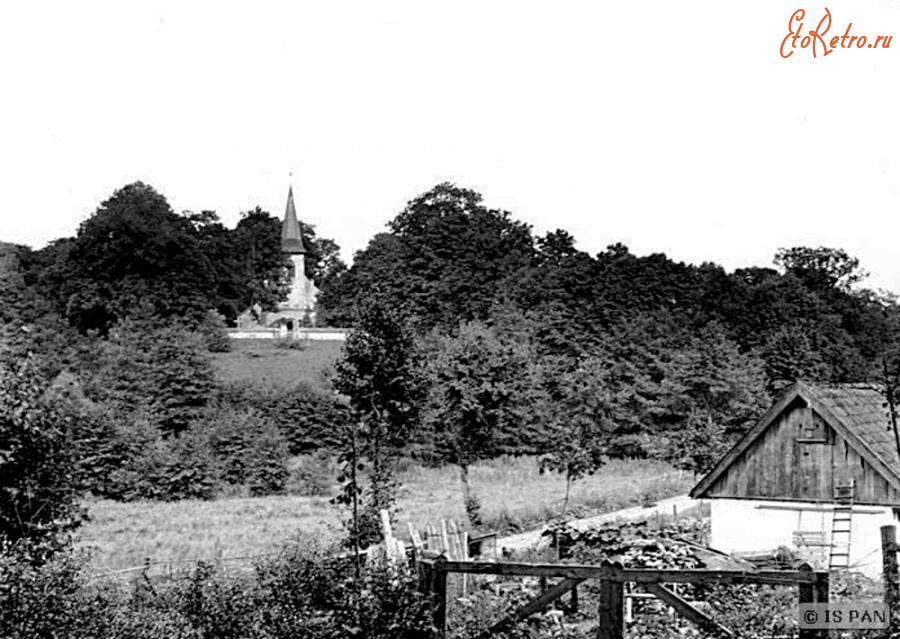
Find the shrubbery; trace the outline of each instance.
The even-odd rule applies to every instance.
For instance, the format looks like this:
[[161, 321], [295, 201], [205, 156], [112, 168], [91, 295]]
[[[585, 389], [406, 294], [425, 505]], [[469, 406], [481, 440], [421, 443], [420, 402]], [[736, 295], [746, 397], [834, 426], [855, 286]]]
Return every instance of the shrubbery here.
[[111, 437], [101, 447], [116, 453], [94, 458], [91, 475], [86, 475], [85, 486], [96, 495], [126, 501], [144, 499], [167, 500], [190, 499], [209, 499], [223, 492], [265, 495], [284, 492], [289, 473], [287, 443], [275, 425], [252, 412], [221, 408], [207, 410], [203, 417], [180, 435], [165, 437], [147, 420], [140, 416], [123, 420], [105, 434]]
[[220, 484], [232, 486], [246, 486], [251, 495], [265, 495], [283, 492], [289, 473], [287, 466], [288, 454], [288, 444], [275, 423], [253, 410], [237, 410], [230, 407], [209, 412], [205, 419], [193, 425], [191, 434], [207, 441], [216, 461]]
[[158, 638], [225, 639], [335, 639], [364, 637], [374, 639], [418, 639], [432, 636], [429, 609], [424, 596], [417, 591], [414, 576], [376, 564], [363, 570], [359, 584], [354, 582], [352, 563], [337, 557], [335, 549], [296, 541], [285, 545], [279, 554], [257, 565], [251, 573], [229, 574], [212, 565], [200, 563], [190, 574], [163, 584], [122, 589], [111, 583], [91, 582], [85, 570], [85, 557], [64, 552], [40, 569], [20, 559], [14, 550], [0, 554], [0, 635], [7, 639], [50, 637], [57, 639], [154, 639]]
[[30, 549], [28, 544], [21, 543], [0, 553], [0, 635], [6, 639], [30, 639], [38, 637], [70, 638], [115, 636], [107, 633], [110, 626], [107, 606], [101, 591], [88, 589], [84, 570], [85, 558], [70, 551], [58, 553], [53, 559], [39, 566], [30, 561]]
[[54, 552], [64, 542], [65, 534], [80, 523], [79, 511], [76, 506], [77, 486], [75, 479], [76, 465], [71, 444], [70, 421], [44, 398], [46, 384], [36, 372], [30, 358], [16, 365], [0, 364], [0, 548], [7, 544], [25, 541], [31, 542], [32, 558], [39, 562]]
[[116, 500], [210, 498], [224, 492], [264, 495], [284, 492], [289, 475], [288, 456], [336, 446], [338, 428], [347, 420], [347, 411], [334, 399], [302, 383], [287, 389], [240, 384], [216, 387], [209, 359], [204, 350], [204, 332], [194, 333], [174, 324], [163, 324], [137, 313], [138, 318], [121, 321], [98, 346], [94, 366], [80, 371], [81, 379], [70, 373], [59, 374], [47, 393], [47, 405], [65, 417], [74, 488]]
[[109, 406], [126, 416], [139, 410], [166, 435], [179, 433], [187, 428], [202, 412], [214, 388], [213, 369], [202, 340], [198, 335], [176, 324], [160, 324], [159, 320], [139, 313], [136, 318], [122, 321], [111, 330], [109, 338], [100, 344], [100, 355], [96, 370], [87, 383], [88, 396]]
[[214, 353], [230, 352], [232, 347], [229, 335], [226, 331], [226, 325], [224, 317], [215, 311], [209, 311], [199, 329], [199, 333], [207, 350]]
[[251, 410], [259, 415], [259, 419], [274, 424], [287, 442], [290, 454], [296, 455], [322, 448], [337, 448], [339, 444], [339, 432], [350, 418], [348, 409], [334, 398], [314, 389], [306, 383], [301, 382], [289, 387], [261, 386], [248, 383], [234, 383], [220, 386], [215, 393], [214, 402], [221, 407], [230, 407], [236, 410]]
[[200, 434], [191, 430], [176, 437], [165, 438], [151, 425], [140, 418], [119, 428], [118, 436], [127, 446], [127, 454], [122, 463], [109, 471], [106, 482], [97, 487], [97, 495], [127, 501], [143, 499], [172, 500], [195, 498], [208, 499], [214, 496], [218, 488], [217, 461], [210, 443]]
[[336, 463], [331, 453], [323, 449], [314, 453], [302, 455], [293, 459], [290, 468], [290, 478], [287, 492], [307, 496], [329, 496], [337, 476]]

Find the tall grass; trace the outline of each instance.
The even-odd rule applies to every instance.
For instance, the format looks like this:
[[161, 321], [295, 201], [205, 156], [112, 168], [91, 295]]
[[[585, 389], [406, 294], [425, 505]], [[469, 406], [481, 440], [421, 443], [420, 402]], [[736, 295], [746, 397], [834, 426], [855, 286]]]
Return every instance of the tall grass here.
[[[217, 557], [239, 564], [245, 558], [266, 553], [299, 531], [331, 541], [343, 535], [342, 521], [348, 514], [330, 505], [327, 495], [313, 497], [290, 495], [251, 498], [239, 497], [205, 501], [119, 503], [100, 499], [86, 503], [92, 520], [81, 530], [78, 544], [95, 549], [93, 568], [98, 572], [111, 572], [140, 566], [149, 558], [155, 572], [173, 571], [196, 560], [216, 561]], [[565, 488], [564, 477], [540, 473], [536, 458], [504, 458], [473, 466], [469, 474], [474, 490], [481, 499], [486, 528], [506, 532], [539, 527], [541, 522], [559, 515]], [[574, 484], [570, 501], [570, 515], [601, 513], [687, 492], [694, 478], [655, 461], [611, 461], [595, 475]], [[465, 515], [455, 467], [430, 468], [407, 463], [400, 474], [398, 535], [405, 536], [407, 521], [420, 529], [443, 518], [465, 521]]]
[[[486, 528], [508, 532], [539, 526], [540, 522], [561, 516], [565, 487], [565, 477], [554, 473], [540, 473], [537, 460], [531, 457], [506, 457], [474, 466], [469, 473], [473, 488], [482, 504], [482, 513]], [[598, 514], [685, 493], [694, 483], [693, 476], [678, 471], [663, 462], [612, 460], [595, 474], [575, 483], [572, 488], [567, 516]], [[459, 490], [458, 470], [452, 466], [433, 468], [412, 466], [400, 477], [403, 484], [400, 502], [402, 510], [400, 518], [418, 524], [443, 518], [465, 519], [465, 512]]]

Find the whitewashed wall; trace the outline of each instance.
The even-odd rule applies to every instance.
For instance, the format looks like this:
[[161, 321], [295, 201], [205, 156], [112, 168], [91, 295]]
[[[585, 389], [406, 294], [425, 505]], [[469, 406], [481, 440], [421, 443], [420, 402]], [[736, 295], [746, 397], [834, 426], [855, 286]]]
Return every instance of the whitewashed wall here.
[[[781, 546], [793, 549], [793, 532], [798, 531], [812, 531], [825, 530], [826, 542], [830, 543], [833, 512], [830, 505], [824, 504], [718, 499], [713, 499], [708, 502], [711, 506], [711, 528], [710, 547], [729, 553], [760, 552], [771, 551]], [[874, 578], [881, 575], [881, 538], [880, 527], [884, 525], [898, 525], [891, 509], [872, 506], [854, 506], [851, 530], [850, 564], [852, 568]], [[827, 564], [827, 547], [823, 552]]]
[[292, 254], [290, 257], [292, 264], [292, 268], [293, 276], [290, 282], [290, 288], [286, 300], [278, 306], [281, 309], [315, 309], [317, 297], [319, 292], [312, 281], [306, 276], [305, 269], [305, 259], [303, 254]]
[[[301, 328], [296, 330], [294, 334], [298, 339], [302, 339], [332, 341], [344, 341], [349, 331], [348, 329], [338, 328], [331, 329], [327, 328], [316, 329], [314, 328]], [[287, 335], [287, 331], [280, 331], [279, 329], [265, 328], [255, 328], [251, 329], [225, 329], [229, 336], [234, 339], [273, 339]]]

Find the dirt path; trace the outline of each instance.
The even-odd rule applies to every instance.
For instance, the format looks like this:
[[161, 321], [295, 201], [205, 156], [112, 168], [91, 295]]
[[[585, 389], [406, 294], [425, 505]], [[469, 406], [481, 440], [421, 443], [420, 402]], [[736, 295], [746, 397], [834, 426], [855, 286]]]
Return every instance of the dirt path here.
[[[586, 530], [597, 525], [620, 520], [629, 521], [637, 519], [648, 519], [658, 514], [671, 516], [676, 510], [680, 513], [701, 503], [685, 495], [683, 495], [662, 500], [650, 507], [637, 506], [569, 522], [575, 529]], [[499, 549], [520, 550], [539, 546], [542, 541], [542, 533], [546, 528], [499, 538], [497, 542]]]

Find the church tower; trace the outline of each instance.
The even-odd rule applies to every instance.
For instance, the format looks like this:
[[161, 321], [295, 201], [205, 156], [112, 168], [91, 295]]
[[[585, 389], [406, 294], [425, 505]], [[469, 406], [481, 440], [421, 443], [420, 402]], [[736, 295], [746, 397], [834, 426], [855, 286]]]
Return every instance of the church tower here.
[[305, 325], [315, 324], [315, 308], [318, 291], [314, 284], [306, 275], [305, 260], [307, 249], [303, 238], [302, 229], [298, 220], [291, 186], [289, 189], [285, 215], [282, 226], [281, 240], [282, 252], [289, 257], [291, 264], [289, 270], [290, 290], [286, 300], [280, 305], [277, 312], [268, 316], [270, 326], [273, 321], [288, 325], [292, 329]]

